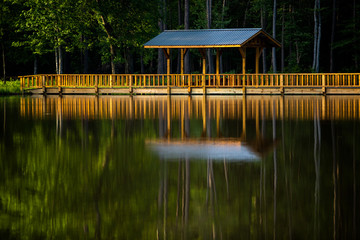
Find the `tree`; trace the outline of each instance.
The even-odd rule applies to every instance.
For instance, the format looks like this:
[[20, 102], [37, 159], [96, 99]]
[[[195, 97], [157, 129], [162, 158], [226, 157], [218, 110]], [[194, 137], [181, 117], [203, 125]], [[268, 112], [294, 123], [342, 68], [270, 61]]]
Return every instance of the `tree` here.
[[[206, 15], [207, 29], [211, 29], [212, 17], [212, 0], [206, 0]], [[208, 60], [208, 73], [213, 73], [214, 71], [213, 63], [212, 54], [210, 49], [207, 50]]]
[[[184, 3], [184, 28], [186, 29], [190, 29], [190, 23], [189, 19], [190, 11], [189, 0], [185, 0]], [[185, 74], [189, 74], [190, 72], [190, 58], [189, 51], [187, 51], [184, 57], [184, 69]]]
[[321, 29], [321, 25], [320, 0], [315, 0], [314, 9], [314, 46], [313, 53], [314, 51], [313, 58], [313, 63], [312, 65], [313, 71], [318, 72], [319, 72], [320, 52]]
[[[277, 8], [277, 2], [278, 1], [274, 0], [273, 11], [272, 31], [272, 35], [275, 40], [276, 38], [276, 26]], [[276, 49], [274, 46], [272, 49], [272, 60], [273, 72], [275, 73], [277, 72], [276, 57]]]
[[330, 48], [330, 72], [333, 72], [334, 68], [334, 64], [333, 53], [335, 33], [336, 17], [336, 0], [333, 0], [332, 13], [332, 18], [331, 31]]

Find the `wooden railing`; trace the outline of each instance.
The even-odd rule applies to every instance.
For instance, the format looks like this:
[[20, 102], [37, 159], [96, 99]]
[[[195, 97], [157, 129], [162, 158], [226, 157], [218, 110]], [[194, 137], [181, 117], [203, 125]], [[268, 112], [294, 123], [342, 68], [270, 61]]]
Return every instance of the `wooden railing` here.
[[21, 87], [24, 89], [46, 87], [111, 87], [115, 88], [128, 87], [164, 87], [168, 86], [173, 87], [246, 87], [250, 86], [255, 87], [343, 87], [360, 87], [360, 73], [315, 74], [307, 73], [294, 73], [292, 74], [219, 74], [172, 74], [168, 75], [164, 74], [76, 74], [48, 75], [32, 75], [19, 77], [21, 81]]

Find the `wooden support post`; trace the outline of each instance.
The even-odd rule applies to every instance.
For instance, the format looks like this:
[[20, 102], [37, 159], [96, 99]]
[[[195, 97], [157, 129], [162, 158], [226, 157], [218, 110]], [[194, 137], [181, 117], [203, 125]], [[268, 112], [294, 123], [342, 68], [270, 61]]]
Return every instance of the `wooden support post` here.
[[219, 88], [220, 84], [220, 78], [219, 74], [220, 62], [220, 50], [218, 47], [216, 50], [216, 71], [217, 85]]
[[242, 74], [246, 74], [246, 48], [239, 48], [239, 50], [242, 56]]
[[322, 91], [323, 95], [326, 95], [326, 77], [323, 73], [322, 78]]
[[200, 54], [201, 52], [202, 60], [202, 81], [203, 93], [205, 96], [206, 92], [206, 81], [205, 83], [206, 79], [205, 77], [206, 73], [206, 53], [204, 49], [199, 49]]
[[220, 61], [220, 49], [216, 49], [216, 75], [219, 75], [219, 71]]
[[180, 72], [182, 76], [184, 73], [184, 50], [182, 47], [181, 52], [181, 63]]
[[168, 47], [166, 50], [166, 54], [165, 54], [167, 62], [167, 90], [169, 96], [170, 94], [170, 50]]

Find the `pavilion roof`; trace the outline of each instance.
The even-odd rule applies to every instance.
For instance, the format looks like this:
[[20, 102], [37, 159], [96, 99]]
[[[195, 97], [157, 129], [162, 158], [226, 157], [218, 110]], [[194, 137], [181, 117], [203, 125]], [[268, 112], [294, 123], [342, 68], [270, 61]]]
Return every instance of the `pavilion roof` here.
[[237, 28], [235, 29], [209, 29], [187, 30], [167, 30], [161, 33], [157, 36], [144, 44], [144, 48], [214, 48], [237, 47], [281, 47], [281, 44], [260, 28]]

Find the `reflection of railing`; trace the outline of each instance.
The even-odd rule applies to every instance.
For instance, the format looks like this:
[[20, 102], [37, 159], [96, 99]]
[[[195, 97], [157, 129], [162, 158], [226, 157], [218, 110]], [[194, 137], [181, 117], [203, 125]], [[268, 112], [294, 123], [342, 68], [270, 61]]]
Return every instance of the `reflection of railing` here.
[[149, 74], [74, 74], [52, 75], [32, 75], [20, 77], [22, 88], [55, 87], [134, 87], [162, 87], [166, 86], [175, 87], [248, 87], [252, 86], [259, 87], [360, 87], [360, 73], [334, 73], [328, 74], [296, 73], [290, 74], [218, 74]]
[[329, 119], [336, 119], [340, 120], [353, 119], [359, 119], [360, 115], [360, 97], [356, 96], [348, 97], [333, 97], [315, 96], [306, 98], [293, 96], [289, 97], [272, 96], [258, 97], [254, 96], [242, 97], [188, 97], [146, 96], [132, 97], [128, 96], [102, 97], [91, 96], [67, 97], [31, 97], [21, 98], [21, 115], [27, 117], [42, 118], [48, 116], [54, 116], [60, 112], [64, 119], [86, 118], [93, 119], [101, 118], [132, 119], [157, 119], [161, 116], [166, 116], [168, 110], [172, 119], [179, 119], [186, 109], [189, 118], [196, 119], [203, 119], [205, 114], [207, 118], [215, 119], [219, 118], [224, 119], [233, 119], [238, 120], [243, 118], [245, 112], [246, 119], [272, 119], [274, 113], [277, 119], [314, 119], [314, 108], [319, 110], [320, 119], [324, 120]]

